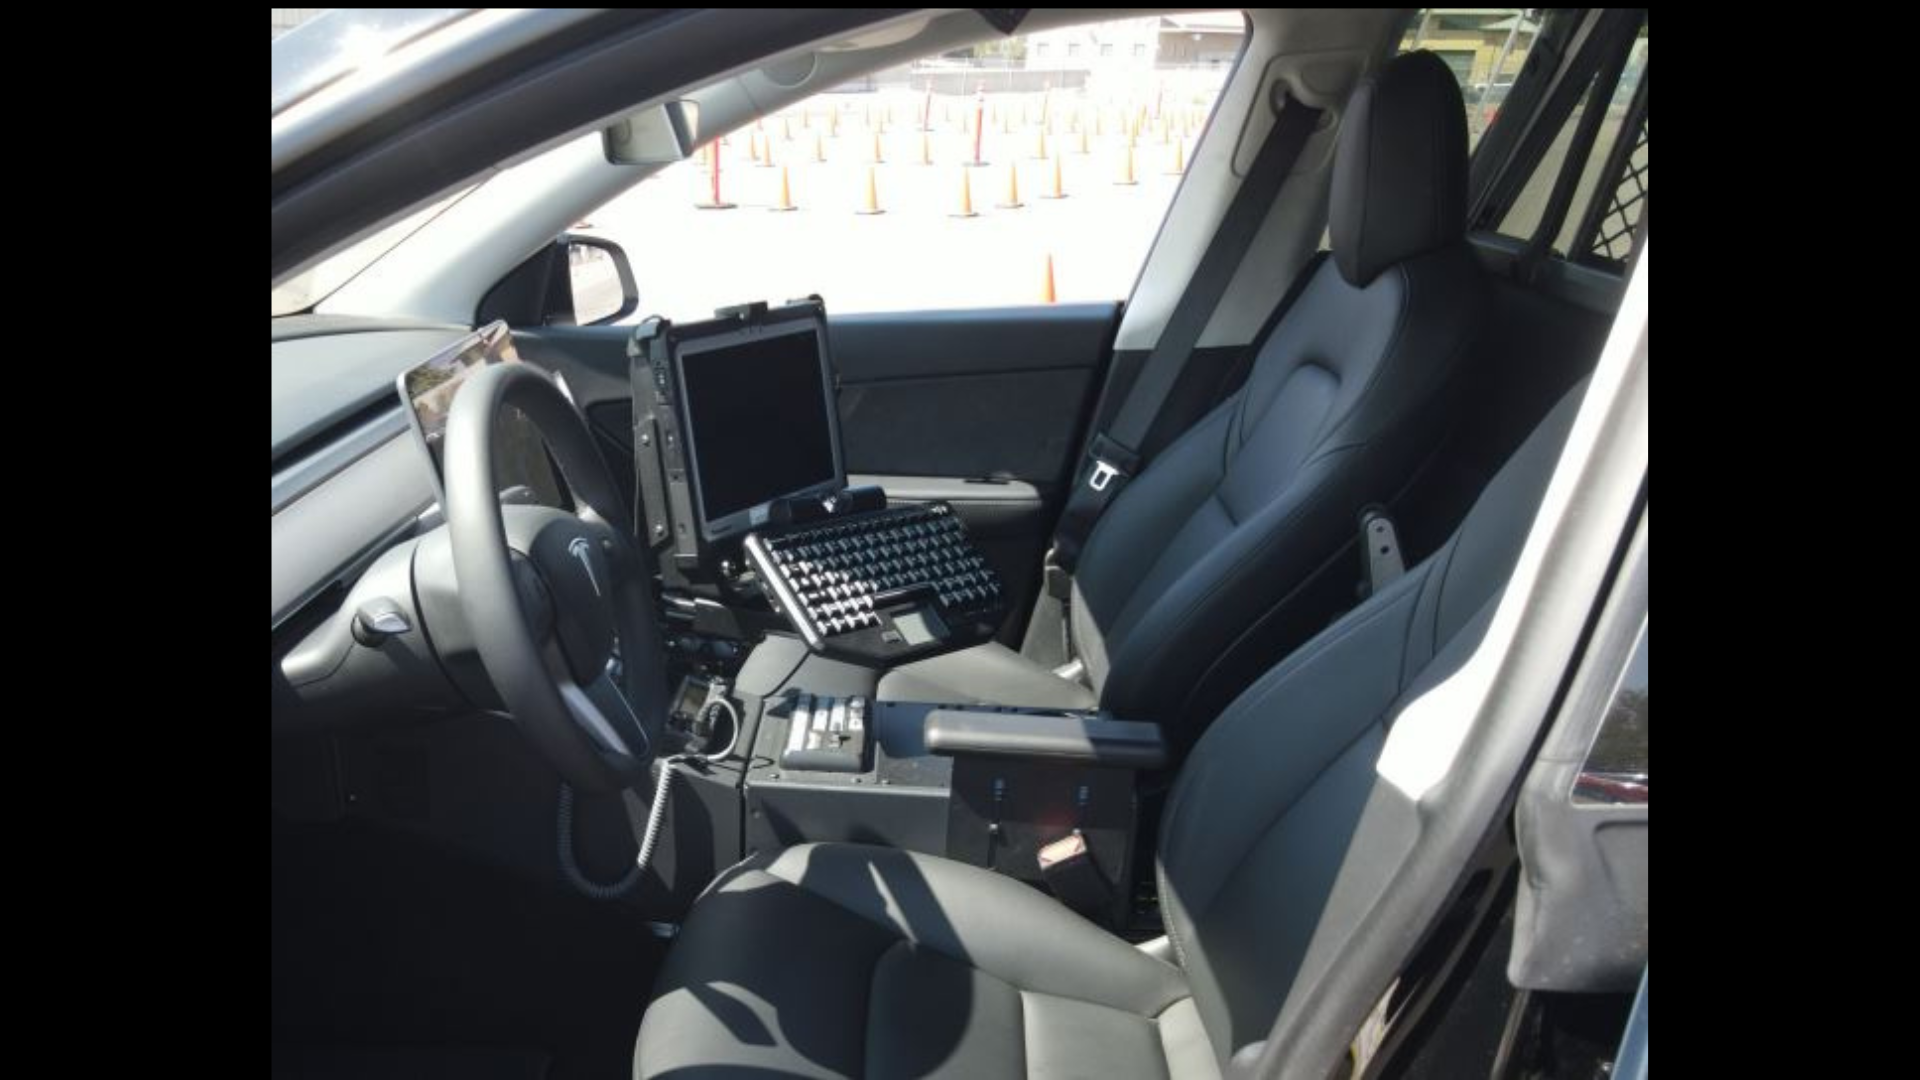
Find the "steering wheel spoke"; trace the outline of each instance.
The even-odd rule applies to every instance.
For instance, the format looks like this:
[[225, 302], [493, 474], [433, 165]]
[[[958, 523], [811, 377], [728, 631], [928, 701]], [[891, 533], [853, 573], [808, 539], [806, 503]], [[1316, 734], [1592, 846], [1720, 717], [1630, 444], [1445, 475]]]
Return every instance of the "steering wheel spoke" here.
[[[448, 535], [468, 632], [495, 689], [519, 726], [571, 784], [592, 790], [625, 785], [643, 777], [667, 709], [663, 654], [659, 640], [649, 553], [620, 530], [630, 515], [578, 412], [544, 374], [522, 362], [486, 367], [462, 386], [449, 415], [445, 446]], [[576, 514], [541, 506], [501, 506], [493, 470], [495, 421], [504, 409], [515, 408], [539, 430], [582, 510]], [[515, 583], [514, 563], [523, 563], [519, 576], [538, 580]], [[615, 658], [616, 640], [625, 655]]]

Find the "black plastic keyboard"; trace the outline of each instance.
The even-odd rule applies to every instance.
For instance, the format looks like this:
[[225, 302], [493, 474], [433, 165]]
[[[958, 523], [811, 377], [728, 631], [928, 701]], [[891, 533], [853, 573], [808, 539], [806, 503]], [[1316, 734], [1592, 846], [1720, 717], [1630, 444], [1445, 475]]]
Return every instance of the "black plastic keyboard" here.
[[1002, 580], [970, 541], [963, 525], [947, 503], [936, 503], [835, 518], [772, 535], [750, 534], [744, 548], [771, 599], [814, 651], [859, 662], [892, 663], [961, 648], [991, 639], [1008, 610]]

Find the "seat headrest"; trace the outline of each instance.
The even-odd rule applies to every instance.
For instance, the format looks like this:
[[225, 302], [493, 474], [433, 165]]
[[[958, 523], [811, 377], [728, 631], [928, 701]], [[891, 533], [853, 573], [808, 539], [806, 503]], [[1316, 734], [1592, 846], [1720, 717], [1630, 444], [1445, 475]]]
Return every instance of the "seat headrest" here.
[[1464, 236], [1468, 153], [1464, 103], [1456, 78], [1446, 64], [1429, 51], [1399, 55], [1353, 92], [1339, 133], [1331, 195], [1331, 247], [1341, 276], [1354, 287], [1364, 287], [1389, 266], [1458, 241]]

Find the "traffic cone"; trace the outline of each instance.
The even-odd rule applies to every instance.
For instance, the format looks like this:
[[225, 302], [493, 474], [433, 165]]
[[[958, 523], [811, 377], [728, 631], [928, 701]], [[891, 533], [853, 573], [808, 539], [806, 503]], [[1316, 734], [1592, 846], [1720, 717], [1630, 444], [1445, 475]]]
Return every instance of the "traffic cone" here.
[[824, 144], [823, 139], [820, 133], [816, 132], [814, 150], [816, 163], [824, 163], [826, 159], [824, 151]]
[[1018, 191], [1017, 165], [1009, 162], [1008, 175], [1008, 181], [1004, 201], [997, 203], [996, 207], [1004, 209], [1014, 209], [1022, 207]]
[[1078, 148], [1076, 152], [1081, 155], [1085, 155], [1089, 153], [1087, 133], [1083, 126], [1078, 133]]
[[1040, 197], [1046, 199], [1061, 199], [1066, 197], [1062, 182], [1062, 168], [1060, 158], [1056, 155], [1053, 159], [1052, 182], [1051, 192], [1043, 192]]
[[1036, 134], [1033, 158], [1037, 160], [1044, 160], [1047, 156], [1046, 130], [1042, 127]]
[[1048, 253], [1045, 259], [1045, 274], [1041, 294], [1041, 302], [1045, 304], [1053, 304], [1057, 303], [1054, 275], [1054, 268], [1052, 255]]
[[1130, 144], [1124, 148], [1123, 154], [1122, 167], [1119, 175], [1114, 182], [1118, 186], [1134, 186], [1137, 182], [1135, 177], [1133, 148]]
[[870, 166], [867, 171], [864, 206], [855, 212], [860, 215], [878, 215], [885, 212], [878, 204], [875, 168]]
[[923, 130], [920, 145], [920, 159], [918, 163], [924, 166], [932, 164], [930, 153], [930, 136]]
[[751, 161], [757, 165], [761, 160], [761, 154], [758, 136], [755, 132], [749, 132], [750, 139], [749, 148]]
[[880, 164], [884, 163], [882, 140], [881, 136], [878, 132], [874, 132], [873, 139], [872, 161], [876, 164]]
[[1175, 140], [1173, 144], [1174, 150], [1173, 163], [1167, 171], [1167, 175], [1181, 175], [1184, 171], [1184, 140]]
[[828, 115], [829, 121], [829, 136], [838, 138], [839, 115], [838, 108], [830, 110]]
[[721, 192], [721, 156], [717, 145], [709, 143], [709, 195], [707, 201], [695, 203], [697, 208], [719, 210], [735, 208], [735, 204], [724, 201]]
[[802, 115], [802, 126], [803, 130], [811, 130], [811, 110], [803, 110]]
[[793, 139], [791, 127], [791, 118], [782, 116], [782, 120], [783, 142], [791, 142]]
[[948, 216], [959, 218], [970, 218], [978, 216], [971, 203], [969, 173], [964, 165], [960, 170], [961, 185], [958, 205], [956, 210]]
[[788, 168], [783, 165], [781, 169], [779, 189], [779, 201], [769, 209], [776, 212], [787, 212], [796, 210], [797, 206], [792, 201], [790, 188]]
[[759, 166], [763, 168], [771, 168], [775, 165], [771, 139], [770, 135], [763, 139], [761, 144], [762, 154]]

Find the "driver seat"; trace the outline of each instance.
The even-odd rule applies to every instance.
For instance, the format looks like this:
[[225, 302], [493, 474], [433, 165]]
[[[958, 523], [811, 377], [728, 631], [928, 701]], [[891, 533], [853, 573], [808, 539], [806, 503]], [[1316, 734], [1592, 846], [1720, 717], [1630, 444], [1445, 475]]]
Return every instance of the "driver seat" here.
[[[1026, 884], [970, 865], [896, 849], [849, 844], [815, 844], [759, 853], [722, 874], [694, 907], [664, 965], [638, 1035], [634, 1069], [637, 1078], [746, 1073], [804, 1076], [1064, 1075], [1218, 1077], [1238, 1052], [1263, 1040], [1286, 1006], [1339, 966], [1338, 949], [1389, 882], [1377, 860], [1396, 856], [1355, 841], [1363, 808], [1397, 812], [1406, 804], [1384, 801], [1375, 765], [1400, 707], [1458, 669], [1479, 641], [1521, 548], [1585, 384], [1569, 393], [1500, 471], [1447, 545], [1316, 637], [1245, 691], [1201, 738], [1168, 797], [1155, 866], [1173, 962], [1157, 958], [1102, 930]], [[1401, 828], [1395, 845], [1418, 842]]]

